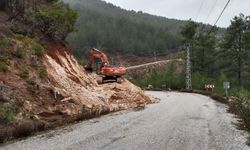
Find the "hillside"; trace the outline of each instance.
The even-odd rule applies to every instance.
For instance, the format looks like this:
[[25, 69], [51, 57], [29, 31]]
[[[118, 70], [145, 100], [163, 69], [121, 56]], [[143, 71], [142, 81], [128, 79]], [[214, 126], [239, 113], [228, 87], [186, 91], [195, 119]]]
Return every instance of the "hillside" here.
[[[154, 98], [146, 96], [142, 90], [125, 79], [121, 84], [115, 83], [110, 83], [98, 85], [96, 81], [97, 75], [88, 73], [84, 69], [77, 61], [75, 57], [71, 54], [71, 49], [61, 37], [67, 32], [63, 30], [64, 24], [60, 24], [60, 31], [51, 32], [53, 24], [47, 28], [49, 29], [46, 34], [37, 28], [34, 29], [26, 27], [31, 23], [24, 20], [26, 14], [22, 14], [24, 10], [28, 9], [33, 6], [31, 2], [25, 8], [17, 6], [15, 10], [22, 10], [16, 14], [11, 12], [8, 6], [0, 9], [0, 108], [0, 143], [4, 141], [29, 135], [35, 132], [56, 127], [64, 124], [89, 118], [116, 111], [130, 108], [143, 107], [147, 104], [157, 102]], [[60, 14], [74, 17], [74, 13], [63, 3], [53, 3], [42, 1], [36, 4], [36, 8], [40, 11], [34, 10], [33, 14], [39, 12], [40, 14], [49, 14], [51, 18], [56, 14], [56, 17], [62, 17], [60, 21], [51, 20], [55, 24], [66, 18]], [[39, 22], [44, 21], [44, 18], [39, 18]], [[28, 31], [33, 30], [32, 34]], [[70, 27], [67, 21], [67, 25]]]
[[80, 58], [89, 51], [89, 47], [95, 47], [102, 48], [108, 53], [112, 54], [116, 54], [146, 56], [153, 56], [154, 53], [158, 54], [165, 54], [172, 50], [177, 50], [179, 47], [181, 42], [181, 38], [179, 33], [181, 29], [187, 22], [173, 19], [168, 19], [163, 17], [155, 16], [141, 12], [129, 11], [125, 10], [103, 1], [97, 0], [63, 0], [70, 4], [73, 8], [79, 12], [80, 16], [76, 24], [77, 32], [72, 33], [68, 36], [67, 40], [72, 47], [75, 54]]

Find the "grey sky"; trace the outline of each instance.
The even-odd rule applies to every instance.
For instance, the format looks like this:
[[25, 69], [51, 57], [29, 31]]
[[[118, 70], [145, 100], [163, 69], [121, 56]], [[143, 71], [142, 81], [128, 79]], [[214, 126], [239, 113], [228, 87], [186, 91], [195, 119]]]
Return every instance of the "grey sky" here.
[[[178, 19], [187, 20], [190, 18], [199, 22], [214, 24], [215, 21], [219, 15], [228, 0], [204, 0], [203, 7], [202, 7], [198, 17], [197, 16], [198, 12], [203, 0], [105, 0], [105, 1], [112, 3], [125, 9], [130, 10], [141, 11], [156, 15], [163, 16], [169, 18], [174, 18]], [[246, 15], [250, 15], [250, 0], [231, 0], [229, 5], [217, 25], [223, 27], [227, 27], [230, 23], [230, 21], [235, 15], [239, 15], [240, 12]], [[209, 13], [213, 7], [215, 6], [212, 12], [209, 17]], [[216, 1], [216, 6], [215, 4]]]

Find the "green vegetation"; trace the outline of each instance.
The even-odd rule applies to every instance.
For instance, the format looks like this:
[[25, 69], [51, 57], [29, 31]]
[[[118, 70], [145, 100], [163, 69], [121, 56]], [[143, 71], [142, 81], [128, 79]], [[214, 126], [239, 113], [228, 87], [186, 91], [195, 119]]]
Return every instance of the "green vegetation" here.
[[52, 39], [65, 39], [68, 34], [74, 30], [74, 24], [78, 16], [78, 14], [67, 5], [65, 3], [56, 1], [49, 5], [39, 5], [37, 9], [35, 11], [31, 9], [28, 10], [25, 15], [26, 22], [29, 22], [30, 24], [34, 24], [36, 29], [39, 29], [41, 33]]
[[0, 71], [3, 72], [7, 72], [8, 70], [9, 61], [8, 61], [7, 57], [1, 56], [0, 57]]
[[26, 82], [30, 85], [35, 86], [36, 84], [36, 83], [35, 79], [31, 78], [32, 79], [27, 79]]
[[0, 71], [3, 72], [7, 72], [8, 70], [8, 65], [4, 62], [0, 61]]
[[250, 57], [249, 53], [250, 49], [249, 38], [250, 40], [250, 24], [249, 20], [250, 16], [246, 16], [246, 18], [243, 14], [239, 14], [241, 15], [234, 17], [232, 21], [231, 20], [231, 25], [227, 29], [226, 35], [222, 43], [222, 48], [223, 56], [224, 60], [228, 60], [226, 62], [222, 62], [223, 65], [231, 66], [226, 68], [229, 75], [236, 77], [235, 78], [237, 86], [249, 87], [250, 83], [248, 76], [249, 76], [250, 72]]
[[20, 72], [21, 70], [20, 76], [21, 78], [26, 79], [29, 77], [29, 73], [28, 66], [25, 64], [21, 63], [19, 66]]
[[32, 93], [30, 94], [37, 95], [39, 91], [38, 90], [37, 82], [36, 82], [35, 78], [30, 78], [26, 80], [26, 84], [27, 82], [26, 86], [28, 91]]
[[88, 56], [89, 49], [93, 47], [104, 49], [106, 53], [114, 54], [118, 53], [128, 55], [149, 56], [153, 56], [155, 51], [157, 55], [165, 54], [172, 50], [178, 50], [181, 45], [182, 38], [180, 34], [181, 30], [188, 22], [174, 19], [168, 19], [163, 17], [151, 15], [140, 11], [138, 12], [125, 10], [100, 0], [62, 0], [65, 2], [69, 3], [73, 8], [79, 12], [79, 18], [75, 25], [79, 32], [72, 32], [67, 38], [67, 40], [73, 49], [74, 54], [80, 58], [84, 56]]
[[185, 87], [185, 79], [184, 74], [180, 74], [176, 73], [176, 66], [174, 62], [171, 63], [171, 64], [166, 67], [166, 69], [161, 69], [153, 72], [144, 76], [136, 78], [133, 81], [134, 83], [142, 87], [148, 87], [146, 86], [151, 85], [155, 88], [163, 88], [180, 89], [184, 87]]
[[[183, 41], [186, 46], [189, 45], [192, 53], [191, 61], [192, 65], [192, 81], [193, 89], [200, 90], [205, 90], [204, 84], [215, 84], [214, 92], [219, 94], [225, 97], [225, 91], [223, 88], [223, 81], [229, 81], [231, 85], [229, 92], [230, 96], [233, 96], [232, 100], [228, 102], [230, 106], [230, 109], [240, 116], [246, 124], [249, 130], [250, 128], [250, 83], [249, 79], [250, 71], [250, 46], [249, 42], [250, 36], [250, 24], [249, 20], [250, 16], [245, 16], [241, 14], [232, 19], [231, 24], [227, 29], [225, 35], [221, 37], [216, 35], [217, 29], [215, 28], [207, 29], [191, 21], [182, 29]], [[175, 74], [174, 67], [168, 66], [166, 71], [160, 71], [154, 72], [142, 78], [139, 78], [134, 82], [141, 86], [145, 87], [149, 84], [153, 85], [156, 88], [161, 88], [165, 84], [167, 88], [185, 88], [185, 74]]]
[[24, 58], [26, 53], [25, 49], [21, 47], [18, 47], [16, 51], [16, 56], [19, 58]]
[[232, 95], [235, 97], [231, 103], [232, 108], [232, 112], [233, 111], [240, 115], [240, 116], [246, 124], [249, 129], [250, 127], [250, 92], [246, 90], [241, 88], [242, 89], [237, 89], [233, 90]]
[[22, 39], [23, 42], [25, 47], [27, 48], [33, 43], [33, 39], [30, 38], [26, 36], [25, 35]]
[[32, 44], [32, 48], [35, 54], [35, 55], [39, 56], [39, 57], [43, 55], [45, 50], [44, 51], [44, 47], [38, 43], [33, 42], [35, 43]]
[[225, 35], [221, 37], [217, 36], [217, 28], [212, 28], [208, 29], [203, 26], [199, 25], [192, 21], [189, 21], [188, 25], [182, 29], [182, 33], [184, 40], [185, 45], [189, 45], [192, 53], [191, 62], [192, 62], [193, 82], [193, 88], [198, 89], [204, 89], [204, 84], [209, 83], [214, 83], [216, 88], [217, 92], [223, 92], [222, 85], [223, 81], [230, 81], [232, 88], [244, 88], [249, 90], [250, 83], [248, 79], [250, 72], [250, 57], [249, 52], [250, 48], [249, 44], [248, 39], [250, 39], [250, 32], [248, 31], [250, 27], [249, 16], [245, 17], [242, 13], [232, 19], [231, 24], [227, 29]]
[[0, 46], [5, 47], [6, 47], [10, 44], [9, 43], [8, 39], [4, 38], [1, 38], [0, 41]]
[[33, 39], [27, 36], [20, 34], [14, 34], [14, 37], [22, 42], [22, 46], [27, 49], [31, 46], [29, 45], [32, 45], [33, 41]]
[[74, 32], [68, 35], [67, 40], [73, 49], [73, 51], [78, 57], [82, 58], [92, 47], [103, 48], [110, 54], [115, 53], [129, 54], [152, 56], [155, 50], [157, 54], [161, 54], [169, 52], [169, 50], [175, 50], [179, 48], [181, 40], [181, 37], [179, 33], [182, 26], [186, 25], [186, 22], [173, 19], [168, 19], [161, 17], [150, 15], [142, 12], [128, 11], [124, 10], [106, 2], [97, 0], [77, 0], [73, 1], [67, 0], [63, 0], [69, 3], [74, 9], [78, 11], [80, 15], [76, 25], [78, 32]]
[[38, 73], [40, 78], [44, 79], [47, 75], [46, 69], [44, 67], [40, 67], [42, 68], [39, 68]]
[[12, 109], [0, 102], [0, 123], [5, 123], [3, 124], [9, 123], [13, 121], [14, 121], [16, 113], [15, 115], [15, 113]]

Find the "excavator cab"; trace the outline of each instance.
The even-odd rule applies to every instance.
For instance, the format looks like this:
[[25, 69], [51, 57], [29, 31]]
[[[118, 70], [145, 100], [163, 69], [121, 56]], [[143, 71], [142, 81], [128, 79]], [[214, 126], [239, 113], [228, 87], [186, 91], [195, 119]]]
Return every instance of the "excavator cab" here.
[[86, 71], [92, 73], [93, 71], [93, 70], [92, 66], [86, 65], [85, 64], [84, 68]]
[[100, 74], [101, 70], [104, 66], [108, 66], [107, 65], [106, 63], [99, 62], [95, 65], [97, 66], [94, 66], [94, 69], [91, 64], [85, 65], [84, 68], [86, 71], [91, 73], [95, 71], [96, 71], [97, 74]]

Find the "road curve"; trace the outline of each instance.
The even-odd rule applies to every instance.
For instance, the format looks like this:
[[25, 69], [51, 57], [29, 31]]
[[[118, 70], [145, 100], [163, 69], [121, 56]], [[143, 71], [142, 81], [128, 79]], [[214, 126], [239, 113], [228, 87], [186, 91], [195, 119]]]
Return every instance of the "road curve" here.
[[16, 142], [7, 144], [0, 147], [1, 150], [51, 150], [102, 150], [100, 149], [109, 150], [169, 150], [245, 150], [250, 149], [245, 143], [247, 139], [248, 133], [236, 129], [236, 127], [232, 124], [237, 122], [234, 115], [227, 113], [227, 107], [223, 104], [214, 101], [207, 97], [196, 94], [169, 92], [146, 92], [161, 99], [161, 103], [150, 105], [146, 109], [139, 111], [127, 111], [119, 112], [75, 124], [43, 134], [35, 136]]

